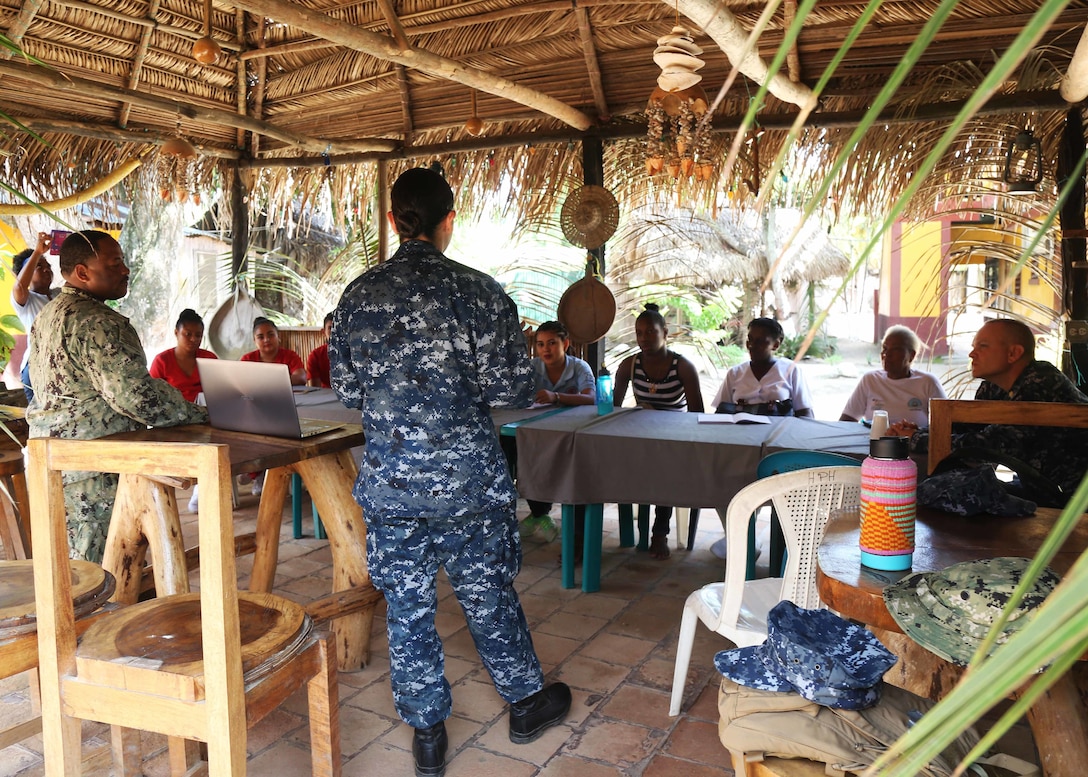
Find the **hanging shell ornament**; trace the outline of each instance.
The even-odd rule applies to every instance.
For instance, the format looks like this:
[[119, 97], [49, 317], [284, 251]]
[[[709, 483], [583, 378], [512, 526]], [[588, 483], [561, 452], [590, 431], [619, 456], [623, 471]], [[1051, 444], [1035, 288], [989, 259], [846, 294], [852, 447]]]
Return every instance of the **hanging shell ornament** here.
[[695, 42], [689, 31], [681, 26], [675, 26], [669, 34], [658, 38], [653, 57], [655, 63], [661, 68], [662, 72], [657, 81], [660, 88], [668, 92], [677, 92], [693, 86], [700, 82], [703, 77], [696, 72], [706, 64], [697, 56], [704, 52]]

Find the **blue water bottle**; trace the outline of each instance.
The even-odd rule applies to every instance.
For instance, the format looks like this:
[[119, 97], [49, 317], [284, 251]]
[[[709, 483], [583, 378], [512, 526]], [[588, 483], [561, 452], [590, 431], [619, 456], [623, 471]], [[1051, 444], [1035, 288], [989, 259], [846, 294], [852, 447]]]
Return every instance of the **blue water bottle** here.
[[596, 380], [596, 402], [598, 415], [604, 415], [612, 412], [613, 408], [613, 400], [612, 381], [610, 373], [606, 369], [602, 367]]

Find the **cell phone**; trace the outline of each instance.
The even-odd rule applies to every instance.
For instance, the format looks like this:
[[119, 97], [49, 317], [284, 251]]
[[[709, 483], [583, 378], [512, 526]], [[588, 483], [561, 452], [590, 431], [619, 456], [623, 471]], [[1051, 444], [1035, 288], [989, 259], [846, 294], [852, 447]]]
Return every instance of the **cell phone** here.
[[51, 241], [49, 250], [49, 254], [54, 255], [58, 255], [60, 250], [61, 245], [67, 237], [71, 234], [69, 231], [59, 230], [53, 230], [51, 234]]

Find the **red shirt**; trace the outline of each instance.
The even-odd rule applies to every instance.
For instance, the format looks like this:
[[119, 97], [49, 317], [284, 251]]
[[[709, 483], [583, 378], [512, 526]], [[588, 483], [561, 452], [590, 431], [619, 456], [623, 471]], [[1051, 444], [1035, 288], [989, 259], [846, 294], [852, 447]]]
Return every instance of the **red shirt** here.
[[[294, 351], [286, 348], [280, 347], [272, 363], [278, 363], [287, 365], [291, 374], [305, 370], [301, 357]], [[259, 350], [254, 350], [245, 354], [241, 357], [241, 361], [257, 362], [261, 362], [262, 360]]]
[[[199, 368], [194, 369], [193, 375], [187, 375], [179, 366], [176, 358], [175, 349], [171, 348], [158, 354], [153, 360], [149, 369], [151, 377], [163, 380], [180, 390], [186, 400], [193, 403], [202, 390], [199, 372]], [[208, 350], [198, 349], [196, 357], [215, 359], [216, 355]]]
[[331, 388], [330, 369], [330, 362], [328, 352], [328, 344], [327, 343], [317, 347], [311, 351], [308, 357], [306, 366], [308, 379], [312, 384], [316, 382], [320, 387], [327, 388]]

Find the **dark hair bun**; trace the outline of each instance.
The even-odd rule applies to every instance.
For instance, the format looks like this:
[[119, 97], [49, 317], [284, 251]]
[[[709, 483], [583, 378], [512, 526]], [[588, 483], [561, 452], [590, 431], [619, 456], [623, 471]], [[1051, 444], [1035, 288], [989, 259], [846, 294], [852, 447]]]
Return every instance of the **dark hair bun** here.
[[644, 304], [644, 308], [649, 311], [657, 312], [661, 309], [658, 304], [651, 302]]

